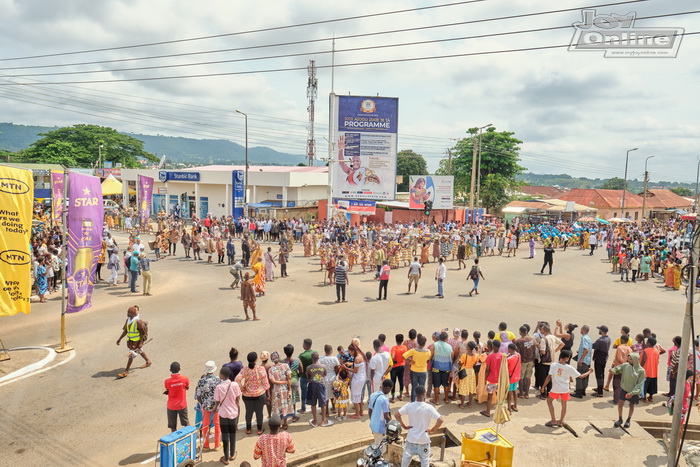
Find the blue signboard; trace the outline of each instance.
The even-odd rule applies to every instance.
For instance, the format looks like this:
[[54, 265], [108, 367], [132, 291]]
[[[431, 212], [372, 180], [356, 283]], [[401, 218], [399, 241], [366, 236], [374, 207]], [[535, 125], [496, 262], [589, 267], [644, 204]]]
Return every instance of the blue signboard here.
[[166, 195], [162, 194], [153, 194], [152, 197], [153, 202], [152, 203], [152, 215], [157, 216], [161, 211], [165, 213], [166, 199], [165, 201]]
[[200, 197], [200, 210], [199, 217], [202, 219], [206, 217], [209, 211], [208, 210], [208, 197]]
[[179, 181], [200, 182], [200, 172], [183, 172], [163, 171], [159, 171], [159, 178], [160, 182], [164, 183], [168, 181]]
[[244, 183], [244, 170], [234, 170], [232, 173], [232, 213], [233, 218], [236, 219], [244, 216], [244, 192], [245, 188]]

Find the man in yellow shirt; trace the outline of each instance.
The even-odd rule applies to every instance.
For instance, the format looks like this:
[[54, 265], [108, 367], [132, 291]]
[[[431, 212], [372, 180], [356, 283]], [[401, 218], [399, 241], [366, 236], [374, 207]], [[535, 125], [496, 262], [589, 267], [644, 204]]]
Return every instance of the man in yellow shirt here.
[[404, 360], [410, 364], [411, 390], [411, 403], [416, 400], [415, 388], [418, 386], [424, 386], [425, 388], [428, 373], [427, 372], [427, 365], [433, 355], [430, 350], [425, 348], [427, 338], [421, 334], [417, 334], [417, 341], [418, 347], [405, 352], [403, 355]]

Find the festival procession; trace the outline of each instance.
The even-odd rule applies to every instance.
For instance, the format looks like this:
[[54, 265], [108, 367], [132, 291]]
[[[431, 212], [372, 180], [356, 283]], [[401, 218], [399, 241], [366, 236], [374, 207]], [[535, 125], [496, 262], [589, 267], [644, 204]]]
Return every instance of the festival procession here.
[[[363, 5], [350, 8], [306, 2], [269, 7], [250, 1], [204, 5], [197, 12], [180, 0], [123, 5], [111, 0], [78, 10], [40, 0], [31, 6], [9, 2], [0, 23], [5, 31], [0, 132], [0, 394], [1, 466], [313, 466], [420, 467], [603, 466], [700, 466], [700, 331], [694, 325], [694, 308], [700, 301], [700, 163], [692, 121], [696, 93], [686, 82], [698, 51], [696, 10], [653, 0], [626, 5], [508, 5], [509, 11], [476, 2]], [[633, 120], [612, 96], [644, 96]], [[649, 85], [670, 77], [678, 83], [649, 94]], [[594, 106], [599, 120], [583, 111]]]

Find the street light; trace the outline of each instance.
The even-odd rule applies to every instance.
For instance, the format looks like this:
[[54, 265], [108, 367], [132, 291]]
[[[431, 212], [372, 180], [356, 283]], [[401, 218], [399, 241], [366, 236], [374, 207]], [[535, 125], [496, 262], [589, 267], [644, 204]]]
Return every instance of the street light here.
[[235, 110], [237, 113], [242, 114], [245, 118], [245, 165], [244, 188], [244, 216], [248, 217], [247, 195], [248, 189], [248, 115], [240, 110]]
[[625, 199], [627, 187], [626, 182], [627, 184], [627, 178], [628, 162], [629, 154], [630, 152], [638, 150], [638, 148], [632, 148], [627, 151], [626, 156], [625, 168], [624, 175], [624, 179], [622, 199], [622, 203], [621, 208], [622, 208], [622, 212], [620, 217], [624, 219], [625, 217], [625, 210], [624, 212], [625, 206]]
[[[492, 124], [488, 124], [478, 129], [476, 140], [473, 146], [472, 166], [472, 170], [470, 188], [470, 201], [469, 205], [470, 215], [473, 220], [474, 218], [474, 205], [475, 185], [477, 174], [477, 165], [480, 165], [480, 148], [479, 151], [479, 158], [477, 163], [477, 145], [480, 145], [480, 135], [482, 130], [492, 126]], [[480, 172], [480, 166], [479, 168], [479, 174]]]
[[648, 156], [645, 160], [644, 182], [643, 208], [642, 209], [642, 219], [646, 218], [645, 217], [646, 201], [647, 195], [648, 173], [647, 168], [647, 164], [649, 159], [655, 157], [655, 156], [651, 155], [653, 156]]

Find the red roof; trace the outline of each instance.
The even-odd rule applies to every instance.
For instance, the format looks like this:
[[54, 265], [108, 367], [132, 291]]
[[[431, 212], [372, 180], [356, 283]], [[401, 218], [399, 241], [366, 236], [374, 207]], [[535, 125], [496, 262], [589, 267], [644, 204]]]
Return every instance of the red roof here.
[[[578, 204], [595, 207], [601, 209], [620, 209], [622, 202], [622, 196], [623, 190], [589, 189], [573, 189], [561, 195], [559, 199], [576, 202]], [[642, 208], [642, 197], [627, 191], [625, 197], [625, 208]]]
[[545, 198], [550, 198], [554, 199], [559, 198], [561, 194], [565, 193], [565, 191], [555, 187], [549, 186], [531, 186], [525, 185], [520, 188], [521, 193], [533, 196], [541, 196]]
[[[687, 200], [668, 189], [648, 189], [647, 192], [648, 192], [646, 202], [647, 206], [651, 208], [664, 209], [685, 208], [689, 208], [692, 206], [692, 202]], [[641, 195], [643, 195], [642, 191]]]

